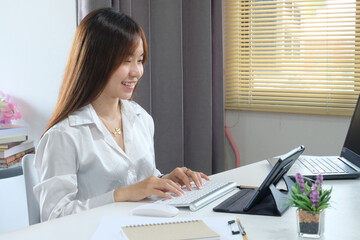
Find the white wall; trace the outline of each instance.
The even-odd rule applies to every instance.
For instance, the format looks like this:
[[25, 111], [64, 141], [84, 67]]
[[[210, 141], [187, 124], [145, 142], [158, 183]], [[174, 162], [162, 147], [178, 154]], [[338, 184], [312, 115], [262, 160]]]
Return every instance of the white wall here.
[[[351, 117], [340, 117], [313, 115], [289, 114], [236, 111], [226, 111], [226, 124], [236, 146], [240, 156], [240, 166], [282, 154], [300, 145], [305, 145], [305, 155], [339, 155], [347, 132]], [[234, 160], [234, 155], [227, 146], [227, 154]]]
[[0, 1], [0, 90], [6, 93], [11, 94], [19, 109], [23, 116], [21, 123], [30, 126], [30, 137], [37, 142], [42, 133], [55, 105], [61, 80], [64, 70], [71, 43], [76, 27], [76, 0], [1, 0]]
[[[23, 116], [23, 120], [16, 122], [30, 127], [29, 137], [37, 143], [54, 108], [71, 43], [76, 27], [76, 0], [0, 0], [0, 90], [13, 96], [14, 100]], [[0, 180], [0, 205], [2, 206], [0, 216], [0, 233], [23, 227], [28, 224], [27, 211], [24, 188], [23, 176]]]

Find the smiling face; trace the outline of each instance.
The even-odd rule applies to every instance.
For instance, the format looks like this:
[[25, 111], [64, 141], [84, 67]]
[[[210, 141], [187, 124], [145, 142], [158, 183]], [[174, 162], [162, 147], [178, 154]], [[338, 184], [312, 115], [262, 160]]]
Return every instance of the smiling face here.
[[104, 90], [101, 95], [105, 95], [111, 98], [117, 98], [126, 100], [131, 99], [134, 90], [136, 85], [143, 74], [143, 58], [144, 54], [143, 43], [140, 37], [137, 46], [133, 54], [126, 58], [124, 62], [114, 71], [109, 80]]

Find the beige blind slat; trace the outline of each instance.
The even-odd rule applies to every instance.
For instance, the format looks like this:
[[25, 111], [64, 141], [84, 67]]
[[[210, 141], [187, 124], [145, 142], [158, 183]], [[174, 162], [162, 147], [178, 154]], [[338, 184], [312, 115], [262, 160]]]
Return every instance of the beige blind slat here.
[[226, 109], [241, 110], [283, 112], [351, 116], [360, 92], [360, 1], [352, 0], [323, 0], [319, 1], [311, 0], [307, 1], [297, 0], [241, 0], [224, 0], [225, 70], [225, 83]]

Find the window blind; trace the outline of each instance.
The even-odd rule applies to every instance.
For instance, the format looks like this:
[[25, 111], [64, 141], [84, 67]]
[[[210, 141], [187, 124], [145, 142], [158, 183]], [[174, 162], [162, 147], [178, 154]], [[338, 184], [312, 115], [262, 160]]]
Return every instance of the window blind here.
[[360, 19], [359, 15], [360, 3], [355, 0], [324, 0], [308, 1], [288, 0], [284, 1], [266, 0], [224, 0], [225, 72], [225, 85], [226, 109], [314, 114], [352, 116], [360, 88], [360, 60], [359, 56], [360, 42]]

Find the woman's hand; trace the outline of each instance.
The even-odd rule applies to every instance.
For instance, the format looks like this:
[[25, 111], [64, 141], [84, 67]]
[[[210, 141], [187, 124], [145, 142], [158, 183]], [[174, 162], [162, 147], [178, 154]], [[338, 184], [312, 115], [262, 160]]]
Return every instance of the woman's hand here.
[[181, 195], [185, 192], [181, 188], [181, 186], [170, 179], [159, 178], [154, 176], [152, 176], [142, 181], [125, 187], [114, 190], [114, 198], [115, 202], [132, 201], [139, 201], [153, 195], [159, 196], [165, 198], [171, 198], [173, 197], [165, 192], [171, 192], [177, 195]]
[[202, 188], [202, 179], [209, 180], [208, 176], [201, 172], [198, 172], [190, 170], [189, 168], [183, 167], [179, 168], [179, 167], [174, 169], [171, 173], [163, 176], [162, 178], [170, 179], [176, 183], [177, 183], [182, 186], [185, 185], [188, 190], [192, 190], [191, 183], [192, 180], [198, 188]]

